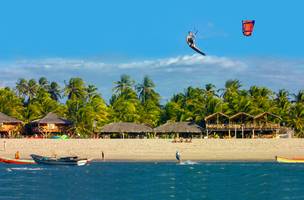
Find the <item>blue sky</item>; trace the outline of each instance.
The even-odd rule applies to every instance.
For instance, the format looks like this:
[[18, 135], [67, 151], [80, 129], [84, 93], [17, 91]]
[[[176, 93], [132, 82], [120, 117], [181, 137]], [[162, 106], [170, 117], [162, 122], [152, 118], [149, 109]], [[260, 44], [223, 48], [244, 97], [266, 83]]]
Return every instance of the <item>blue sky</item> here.
[[[113, 83], [123, 73], [129, 74], [139, 82], [145, 74], [152, 76], [157, 85], [157, 89], [165, 99], [190, 85], [202, 86], [210, 81], [221, 88], [226, 79], [240, 79], [246, 87], [253, 84], [264, 85], [275, 89], [284, 88], [295, 91], [303, 88], [304, 62], [303, 40], [304, 30], [303, 23], [304, 15], [302, 11], [304, 4], [302, 0], [285, 1], [281, 0], [255, 1], [244, 1], [236, 0], [232, 1], [216, 0], [209, 1], [197, 0], [190, 1], [182, 0], [163, 1], [159, 0], [148, 1], [140, 0], [103, 1], [57, 0], [47, 1], [31, 0], [23, 1], [11, 0], [0, 3], [0, 86], [13, 85], [17, 79], [23, 77], [27, 78], [45, 76], [52, 80], [62, 82], [73, 76], [83, 77], [87, 82], [95, 84], [106, 98], [110, 96]], [[185, 38], [187, 31], [194, 28], [198, 30], [197, 44], [209, 55], [204, 58], [199, 57], [192, 52], [185, 43]], [[254, 33], [252, 37], [243, 37], [241, 31], [241, 23], [242, 19], [256, 19], [256, 24]]]

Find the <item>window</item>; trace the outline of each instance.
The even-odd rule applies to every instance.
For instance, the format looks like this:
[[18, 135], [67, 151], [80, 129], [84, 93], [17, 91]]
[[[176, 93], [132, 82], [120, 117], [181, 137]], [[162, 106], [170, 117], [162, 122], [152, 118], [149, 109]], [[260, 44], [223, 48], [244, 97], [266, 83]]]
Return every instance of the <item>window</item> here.
[[55, 124], [48, 124], [48, 128], [51, 129], [55, 129]]

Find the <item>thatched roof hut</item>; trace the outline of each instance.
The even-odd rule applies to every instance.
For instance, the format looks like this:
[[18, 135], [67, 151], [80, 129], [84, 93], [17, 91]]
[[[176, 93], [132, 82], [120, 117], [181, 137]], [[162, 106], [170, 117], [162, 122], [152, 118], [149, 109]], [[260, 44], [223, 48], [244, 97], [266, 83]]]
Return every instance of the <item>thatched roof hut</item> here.
[[0, 112], [0, 123], [4, 123], [15, 124], [19, 124], [23, 123], [23, 122], [15, 118], [9, 116], [5, 114]]
[[19, 134], [21, 130], [21, 125], [23, 122], [15, 118], [5, 115], [5, 114], [0, 112], [0, 135], [3, 136], [3, 132], [5, 136], [11, 137], [13, 132]]
[[40, 119], [32, 121], [31, 124], [32, 132], [37, 133], [41, 133], [45, 135], [45, 137], [49, 137], [49, 134], [52, 133], [68, 133], [68, 131], [70, 127], [72, 124], [72, 122], [63, 118], [59, 117], [57, 114], [50, 112], [44, 117]]
[[154, 132], [159, 133], [198, 133], [198, 134], [202, 133], [202, 128], [198, 125], [193, 122], [168, 122], [160, 126], [155, 128], [154, 131]]
[[32, 121], [32, 123], [41, 124], [49, 124], [66, 125], [70, 125], [73, 123], [70, 121], [65, 119], [58, 116], [57, 114], [51, 112], [49, 113], [44, 117], [40, 119]]
[[101, 132], [104, 133], [149, 133], [153, 132], [153, 129], [150, 127], [144, 124], [141, 124], [129, 122], [115, 122], [106, 125], [101, 128]]

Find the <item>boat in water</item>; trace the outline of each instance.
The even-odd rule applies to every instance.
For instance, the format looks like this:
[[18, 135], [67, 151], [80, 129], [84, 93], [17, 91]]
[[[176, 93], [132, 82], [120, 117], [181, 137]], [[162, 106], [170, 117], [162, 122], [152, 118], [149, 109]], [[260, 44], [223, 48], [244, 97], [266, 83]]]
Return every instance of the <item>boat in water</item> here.
[[35, 164], [37, 163], [33, 160], [25, 159], [18, 159], [12, 158], [0, 157], [0, 162], [10, 164], [22, 164], [20, 165], [27, 164]]
[[287, 158], [276, 156], [275, 158], [277, 162], [282, 163], [304, 163], [304, 158]]
[[82, 166], [88, 164], [88, 159], [84, 158], [78, 158], [77, 156], [63, 157], [58, 158], [54, 157], [49, 157], [32, 154], [31, 155], [31, 156], [35, 162], [39, 164], [56, 165], [67, 165]]

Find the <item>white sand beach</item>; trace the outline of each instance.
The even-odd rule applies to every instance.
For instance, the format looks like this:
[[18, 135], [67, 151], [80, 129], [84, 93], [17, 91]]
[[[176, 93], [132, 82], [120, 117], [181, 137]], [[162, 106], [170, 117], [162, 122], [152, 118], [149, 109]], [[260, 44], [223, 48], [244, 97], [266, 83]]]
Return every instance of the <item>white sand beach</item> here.
[[102, 158], [102, 152], [104, 152], [105, 158], [107, 160], [151, 161], [174, 161], [176, 149], [180, 152], [183, 160], [211, 160], [216, 161], [229, 160], [233, 161], [240, 160], [250, 161], [257, 160], [274, 160], [275, 155], [290, 157], [304, 157], [304, 139], [195, 139], [190, 143], [173, 143], [171, 139], [70, 139], [66, 140], [50, 139], [0, 139], [0, 156], [13, 157], [16, 151], [19, 151], [21, 158], [30, 158], [30, 154], [39, 154], [49, 156], [56, 154], [57, 156], [76, 155], [98, 160]]

